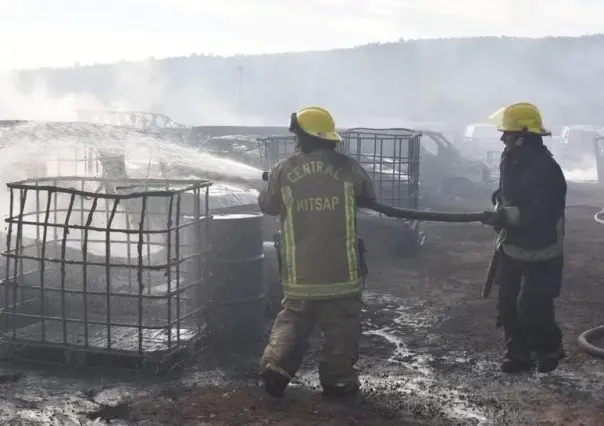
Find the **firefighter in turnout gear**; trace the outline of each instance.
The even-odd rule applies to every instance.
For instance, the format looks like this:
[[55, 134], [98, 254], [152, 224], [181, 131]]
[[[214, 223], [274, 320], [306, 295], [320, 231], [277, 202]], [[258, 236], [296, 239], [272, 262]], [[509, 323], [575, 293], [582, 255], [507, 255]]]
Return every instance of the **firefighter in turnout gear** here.
[[291, 115], [290, 131], [296, 136], [296, 153], [275, 165], [269, 175], [268, 182], [259, 195], [259, 207], [264, 214], [280, 216], [282, 241], [281, 246], [282, 269], [281, 273], [284, 293], [281, 312], [277, 315], [268, 344], [261, 360], [261, 374], [269, 395], [280, 397], [299, 368], [308, 346], [308, 339], [317, 324], [323, 336], [323, 360], [318, 368], [324, 396], [352, 395], [358, 391], [359, 383], [355, 368], [361, 336], [362, 282], [364, 270], [363, 255], [357, 235], [357, 206], [365, 201], [373, 202], [376, 197], [372, 180], [357, 161], [336, 151], [336, 145], [342, 141], [336, 130], [334, 120], [328, 111], [319, 107], [307, 107]]
[[544, 373], [553, 371], [564, 356], [562, 344], [562, 333], [555, 320], [554, 299], [559, 296], [562, 284], [564, 227], [567, 185], [562, 170], [542, 141], [544, 136], [551, 134], [543, 128], [541, 113], [537, 107], [528, 103], [517, 103], [498, 110], [490, 118], [502, 133], [501, 141], [506, 145], [502, 154], [500, 168], [500, 183], [492, 198], [495, 210], [488, 214], [484, 222], [494, 227], [498, 234], [495, 256], [500, 256], [496, 282], [499, 286], [497, 326], [503, 326], [506, 342], [506, 354], [501, 366], [503, 372], [512, 373], [530, 370], [535, 366], [532, 355], [536, 354], [538, 371]]

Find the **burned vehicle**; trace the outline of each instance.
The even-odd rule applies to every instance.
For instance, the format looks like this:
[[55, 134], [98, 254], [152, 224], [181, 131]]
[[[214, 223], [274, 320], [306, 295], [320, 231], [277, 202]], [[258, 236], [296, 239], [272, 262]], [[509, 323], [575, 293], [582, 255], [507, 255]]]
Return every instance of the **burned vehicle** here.
[[[476, 123], [466, 126], [465, 131], [457, 146], [462, 154], [468, 159], [476, 160], [482, 162], [488, 167], [490, 176], [489, 179], [490, 183], [498, 179], [499, 173], [499, 165], [501, 156], [503, 149], [503, 144], [501, 140], [501, 134], [495, 125], [488, 123]], [[557, 157], [559, 156], [563, 142], [562, 138], [555, 136], [550, 137], [544, 137], [543, 142], [552, 153]]]
[[[471, 195], [476, 188], [496, 182], [496, 178], [491, 172], [490, 168], [483, 162], [465, 157], [457, 148], [444, 137], [442, 133], [427, 130], [389, 129], [384, 132], [406, 132], [411, 135], [413, 131], [421, 135], [419, 158], [420, 156], [421, 174], [419, 181], [422, 197], [430, 196], [443, 197], [462, 197]], [[364, 129], [352, 129], [344, 133], [346, 139], [350, 145], [346, 152], [353, 152], [357, 155], [368, 156], [378, 156], [380, 164], [395, 164], [394, 158], [401, 154], [396, 151], [400, 149], [390, 141], [383, 141], [379, 148], [369, 139], [363, 138], [359, 143], [356, 138], [350, 139], [349, 135]]]
[[596, 168], [600, 153], [599, 147], [600, 141], [604, 136], [604, 128], [600, 126], [590, 125], [571, 125], [563, 127], [559, 137], [559, 141], [553, 152], [563, 168], [567, 170], [590, 169]]
[[479, 187], [490, 185], [497, 182], [497, 174], [485, 162], [467, 157], [441, 133], [422, 129], [421, 154], [421, 161], [422, 173], [420, 181], [422, 194], [449, 197], [469, 197]]
[[462, 153], [469, 158], [485, 162], [493, 175], [497, 175], [500, 157], [503, 147], [501, 140], [501, 135], [493, 124], [485, 123], [475, 123], [466, 126], [463, 136], [460, 140], [459, 147]]

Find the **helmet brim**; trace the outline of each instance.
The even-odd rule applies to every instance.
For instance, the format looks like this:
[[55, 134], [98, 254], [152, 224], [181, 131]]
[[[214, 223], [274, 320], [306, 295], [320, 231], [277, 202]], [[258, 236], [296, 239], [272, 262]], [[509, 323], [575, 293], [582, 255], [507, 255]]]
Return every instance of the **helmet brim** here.
[[336, 132], [318, 133], [320, 132], [303, 132], [311, 136], [324, 140], [331, 142], [338, 143], [342, 141], [342, 139], [340, 135]]
[[542, 136], [550, 136], [551, 132], [546, 129], [540, 128], [512, 128], [506, 127], [505, 119], [506, 111], [508, 107], [502, 107], [496, 111], [489, 116], [489, 122], [495, 126], [499, 132], [526, 132], [536, 134]]
[[544, 129], [507, 129], [503, 127], [498, 127], [497, 130], [501, 132], [516, 133], [524, 133], [522, 132], [530, 133], [542, 136], [551, 136], [552, 134], [550, 130]]
[[336, 143], [340, 143], [342, 141], [342, 137], [336, 132], [328, 132], [324, 133], [320, 132], [309, 132], [304, 130], [299, 124], [297, 118], [297, 113], [292, 113], [290, 119], [289, 132], [297, 135], [301, 134], [306, 135], [313, 137], [330, 142]]

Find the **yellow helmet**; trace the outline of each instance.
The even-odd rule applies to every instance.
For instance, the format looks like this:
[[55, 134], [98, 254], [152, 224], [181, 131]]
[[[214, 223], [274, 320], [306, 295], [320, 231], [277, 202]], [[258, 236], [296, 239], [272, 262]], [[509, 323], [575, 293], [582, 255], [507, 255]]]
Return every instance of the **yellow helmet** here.
[[331, 142], [338, 143], [342, 140], [340, 136], [336, 131], [335, 122], [329, 111], [320, 107], [314, 106], [312, 107], [306, 107], [291, 115], [291, 119], [289, 131], [296, 134], [299, 132]]
[[496, 125], [499, 131], [506, 132], [528, 132], [544, 136], [552, 134], [543, 127], [542, 116], [540, 111], [534, 104], [522, 102], [523, 103], [517, 103], [501, 108], [494, 113], [490, 115], [489, 119]]

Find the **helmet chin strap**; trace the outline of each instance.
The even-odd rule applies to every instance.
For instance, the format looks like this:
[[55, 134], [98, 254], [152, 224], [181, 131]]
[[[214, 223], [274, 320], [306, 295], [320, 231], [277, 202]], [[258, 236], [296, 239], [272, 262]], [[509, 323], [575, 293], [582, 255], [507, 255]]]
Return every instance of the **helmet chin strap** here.
[[297, 113], [293, 112], [295, 113], [292, 113], [290, 119], [289, 132], [296, 134], [297, 134], [300, 129], [299, 122], [298, 124], [297, 117]]
[[525, 141], [524, 137], [526, 134], [527, 130], [526, 126], [521, 132], [519, 132], [517, 137], [513, 145], [513, 147], [520, 147], [524, 145], [524, 141]]

